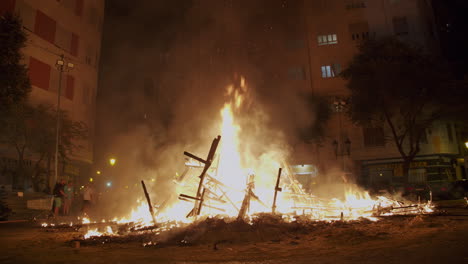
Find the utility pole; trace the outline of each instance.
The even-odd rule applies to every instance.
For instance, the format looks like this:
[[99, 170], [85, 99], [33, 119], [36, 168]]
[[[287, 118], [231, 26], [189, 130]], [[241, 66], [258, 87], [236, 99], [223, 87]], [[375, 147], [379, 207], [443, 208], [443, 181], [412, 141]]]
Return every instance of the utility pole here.
[[55, 149], [54, 180], [54, 184], [57, 182], [58, 178], [58, 158], [59, 154], [60, 136], [60, 104], [61, 98], [62, 80], [62, 76], [64, 71], [68, 71], [74, 68], [74, 64], [69, 62], [70, 63], [65, 64], [64, 55], [62, 54], [56, 63], [56, 66], [59, 72], [59, 82], [57, 94], [57, 98], [56, 119], [56, 132]]

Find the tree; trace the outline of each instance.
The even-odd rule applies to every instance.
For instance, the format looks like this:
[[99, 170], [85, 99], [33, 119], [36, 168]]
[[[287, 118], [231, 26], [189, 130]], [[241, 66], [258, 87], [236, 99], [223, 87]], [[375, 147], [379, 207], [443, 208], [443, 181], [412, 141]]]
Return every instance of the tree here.
[[[55, 153], [56, 127], [56, 112], [50, 105], [44, 105], [32, 106], [24, 103], [20, 103], [11, 106], [7, 115], [0, 119], [0, 142], [16, 150], [17, 156], [17, 168], [16, 173], [18, 177], [14, 180], [18, 183], [23, 182], [27, 177], [32, 176], [33, 186], [37, 188], [43, 179], [41, 179], [40, 174], [45, 173], [50, 178], [50, 163]], [[87, 128], [83, 122], [77, 122], [70, 119], [65, 111], [61, 111], [59, 156], [62, 160], [67, 161], [74, 152], [81, 147], [77, 143], [87, 138]], [[25, 169], [25, 154], [33, 154], [35, 163], [31, 175]]]
[[27, 38], [26, 34], [23, 30], [21, 21], [18, 16], [6, 13], [2, 16], [0, 16], [0, 113], [4, 114], [7, 108], [13, 104], [23, 100], [31, 90], [30, 80], [27, 73], [27, 69], [25, 65], [21, 64], [21, 59], [22, 57], [21, 50], [25, 45]]
[[449, 116], [454, 109], [451, 105], [457, 105], [456, 93], [448, 67], [442, 60], [428, 54], [421, 48], [402, 42], [395, 38], [385, 38], [374, 40], [370, 40], [362, 44], [359, 49], [359, 53], [353, 58], [348, 68], [342, 72], [342, 76], [349, 81], [347, 85], [351, 93], [349, 113], [352, 121], [359, 124], [369, 126], [386, 124], [391, 136], [403, 160], [404, 181], [407, 182], [410, 163], [420, 151], [420, 142], [426, 130], [432, 126], [435, 121]]
[[305, 142], [313, 142], [320, 143], [323, 139], [325, 126], [330, 118], [331, 112], [330, 103], [326, 97], [313, 94], [303, 94], [303, 97], [306, 101], [309, 111], [314, 114], [314, 122], [300, 129], [300, 138]]

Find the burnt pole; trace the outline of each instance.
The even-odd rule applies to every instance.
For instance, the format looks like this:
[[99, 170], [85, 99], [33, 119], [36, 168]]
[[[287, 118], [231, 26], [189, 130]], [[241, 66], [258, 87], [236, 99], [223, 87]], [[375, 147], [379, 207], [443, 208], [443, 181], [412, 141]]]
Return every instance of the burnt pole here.
[[204, 187], [203, 189], [204, 179], [206, 174], [210, 168], [211, 165], [215, 156], [216, 151], [218, 146], [221, 139], [221, 135], [219, 135], [213, 139], [207, 158], [205, 160], [197, 156], [186, 151], [184, 153], [185, 156], [187, 156], [204, 164], [204, 168], [199, 177], [200, 179], [199, 184], [197, 190], [196, 197], [188, 196], [190, 195], [180, 194], [178, 198], [195, 200], [195, 204], [193, 209], [188, 213], [187, 217], [199, 215], [201, 210], [201, 207], [203, 203], [204, 195]]
[[144, 192], [148, 205], [150, 214], [151, 214], [154, 225], [156, 225], [156, 219], [155, 219], [153, 207], [151, 203], [150, 198], [145, 185], [144, 181], [142, 180], [141, 182]]
[[74, 64], [69, 62], [67, 63], [65, 60], [65, 56], [62, 54], [56, 62], [56, 66], [59, 72], [59, 80], [57, 94], [56, 117], [56, 128], [55, 126], [56, 132], [55, 145], [54, 168], [54, 181], [52, 187], [57, 183], [58, 177], [59, 157], [60, 135], [60, 125], [61, 99], [62, 81], [62, 77], [63, 73], [71, 70], [74, 68]]
[[279, 187], [280, 179], [282, 171], [282, 168], [279, 168], [277, 179], [275, 187], [274, 198], [272, 208], [272, 213], [274, 214], [276, 209], [276, 205], [277, 195], [278, 191], [282, 191], [282, 188]]

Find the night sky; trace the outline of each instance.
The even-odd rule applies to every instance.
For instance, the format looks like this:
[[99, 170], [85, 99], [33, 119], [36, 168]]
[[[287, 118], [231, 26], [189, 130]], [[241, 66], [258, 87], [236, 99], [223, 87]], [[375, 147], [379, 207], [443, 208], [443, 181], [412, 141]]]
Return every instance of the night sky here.
[[[122, 143], [119, 137], [132, 134], [135, 142], [127, 144], [143, 144], [139, 140], [153, 139], [152, 147], [156, 149], [162, 145], [176, 142], [183, 145], [211, 139], [214, 135], [206, 134], [206, 126], [219, 116], [219, 110], [224, 102], [225, 86], [238, 82], [241, 75], [245, 77], [251, 88], [256, 108], [261, 108], [276, 119], [268, 125], [273, 129], [280, 128], [291, 136], [290, 140], [293, 144], [299, 131], [314, 120], [313, 111], [301, 94], [287, 92], [286, 83], [280, 84], [274, 67], [279, 66], [278, 47], [286, 45], [285, 41], [304, 37], [302, 9], [302, 1], [269, 0], [253, 1], [210, 0], [196, 1], [183, 0], [171, 1], [145, 1], [131, 2], [123, 0], [107, 2], [104, 30], [99, 88], [98, 95], [97, 139], [96, 149], [97, 161], [112, 153], [117, 142]], [[142, 160], [152, 160], [151, 155], [143, 155]], [[274, 65], [269, 68], [264, 65]]]

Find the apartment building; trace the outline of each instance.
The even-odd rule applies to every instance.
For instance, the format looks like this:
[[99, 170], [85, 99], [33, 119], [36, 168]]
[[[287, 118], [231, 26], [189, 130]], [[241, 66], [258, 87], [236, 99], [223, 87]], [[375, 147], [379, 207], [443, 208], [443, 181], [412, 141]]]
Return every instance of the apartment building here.
[[[344, 99], [348, 94], [345, 81], [338, 76], [356, 53], [359, 43], [367, 39], [392, 35], [409, 42], [418, 44], [433, 52], [438, 52], [439, 43], [434, 21], [431, 1], [419, 0], [316, 0], [304, 2], [305, 6], [309, 36], [311, 87], [313, 93], [328, 96], [334, 113], [328, 125], [325, 141], [319, 146], [309, 146], [309, 158], [319, 155], [319, 166], [322, 172], [342, 171], [350, 177], [354, 177], [365, 185], [380, 184], [393, 184], [400, 183], [402, 179], [402, 161], [396, 147], [387, 137], [385, 127], [373, 128], [358, 127], [350, 122], [344, 113], [347, 107]], [[420, 153], [411, 167], [409, 181], [414, 182], [422, 182], [447, 178], [454, 179], [461, 176], [456, 173], [455, 158], [459, 152], [455, 125], [449, 122], [440, 122], [427, 132], [423, 140]], [[330, 181], [334, 181], [343, 176], [331, 176]]]
[[[93, 160], [93, 142], [95, 115], [95, 98], [98, 80], [98, 74], [103, 20], [104, 16], [104, 0], [1, 0], [0, 5], [0, 13], [8, 11], [18, 14], [22, 20], [24, 28], [28, 36], [27, 45], [24, 49], [24, 64], [28, 66], [32, 89], [29, 100], [33, 104], [45, 103], [57, 107], [57, 102], [60, 73], [57, 62], [62, 56], [65, 64], [62, 75], [60, 108], [68, 112], [70, 118], [76, 121], [83, 121], [87, 126], [90, 133], [89, 139], [83, 142], [77, 142], [82, 147], [74, 155], [71, 162], [59, 165], [59, 175], [64, 178], [75, 179], [82, 175], [86, 174]], [[11, 163], [12, 156], [5, 152], [2, 160], [4, 164]], [[28, 159], [35, 159], [31, 155]]]

